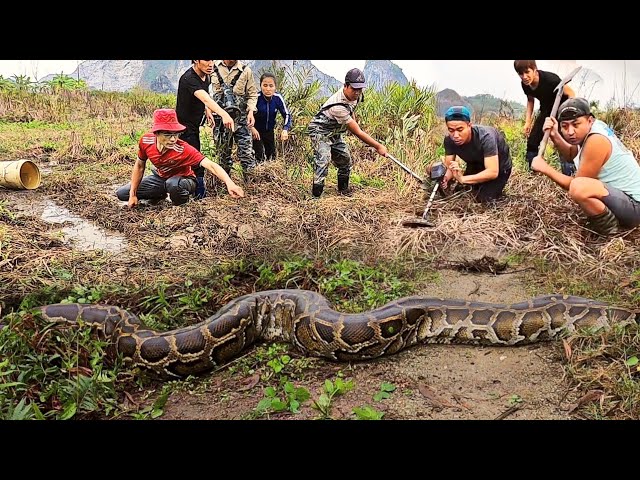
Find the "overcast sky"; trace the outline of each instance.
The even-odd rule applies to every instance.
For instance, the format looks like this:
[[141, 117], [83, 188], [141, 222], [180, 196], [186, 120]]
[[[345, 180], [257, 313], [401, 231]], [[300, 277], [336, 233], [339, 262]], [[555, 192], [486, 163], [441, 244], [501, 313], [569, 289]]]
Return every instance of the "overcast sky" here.
[[[414, 79], [419, 86], [432, 86], [439, 90], [450, 88], [465, 96], [488, 93], [500, 98], [514, 100], [524, 104], [526, 99], [521, 89], [519, 79], [513, 68], [513, 60], [392, 60], [401, 68], [408, 79]], [[617, 106], [631, 103], [640, 104], [640, 60], [537, 60], [538, 67], [543, 70], [550, 70], [562, 77], [579, 65], [584, 68], [574, 79], [571, 84], [578, 94], [592, 100], [598, 100], [604, 104], [611, 102]], [[63, 73], [71, 74], [82, 60], [0, 60], [0, 74], [9, 79], [12, 75], [26, 75], [35, 80], [49, 74]], [[342, 81], [348, 69], [355, 67], [364, 68], [365, 60], [311, 60], [318, 69]]]

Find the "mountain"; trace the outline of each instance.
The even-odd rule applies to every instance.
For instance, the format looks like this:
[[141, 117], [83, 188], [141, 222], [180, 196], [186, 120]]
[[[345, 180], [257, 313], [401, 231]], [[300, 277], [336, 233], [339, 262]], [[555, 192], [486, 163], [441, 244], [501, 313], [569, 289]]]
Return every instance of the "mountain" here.
[[[124, 92], [136, 87], [140, 87], [160, 93], [176, 93], [179, 78], [191, 65], [191, 60], [88, 60], [79, 64], [78, 68], [69, 75], [73, 78], [79, 78], [87, 82], [88, 88], [100, 90]], [[252, 70], [257, 82], [261, 74], [267, 71], [271, 71], [275, 68], [283, 68], [290, 78], [301, 73], [305, 78], [305, 83], [318, 80], [321, 86], [319, 94], [327, 96], [342, 85], [340, 81], [320, 71], [308, 60], [243, 60]], [[39, 81], [50, 81], [55, 75], [48, 75]]]
[[319, 95], [326, 96], [330, 95], [340, 87], [342, 83], [333, 77], [322, 72], [308, 60], [243, 60], [252, 70], [256, 79], [257, 84], [262, 73], [267, 72], [275, 73], [273, 69], [284, 69], [287, 79], [296, 82], [296, 75], [299, 75], [305, 79], [305, 84], [318, 80], [320, 85]]
[[444, 89], [436, 94], [437, 112], [439, 116], [444, 116], [445, 111], [450, 107], [463, 105], [469, 108], [476, 119], [493, 114], [499, 114], [506, 115], [513, 118], [518, 118], [524, 116], [525, 106], [516, 102], [503, 100], [488, 94], [481, 94], [468, 97], [461, 96], [455, 91], [451, 89]]
[[[261, 73], [268, 71], [273, 72], [274, 68], [284, 68], [287, 75], [291, 79], [298, 73], [304, 73], [309, 82], [315, 80], [319, 80], [321, 87], [319, 94], [323, 96], [328, 96], [334, 92], [343, 85], [343, 79], [339, 80], [322, 72], [308, 60], [247, 60], [246, 62], [252, 69], [258, 82]], [[363, 71], [367, 80], [368, 88], [373, 88], [379, 91], [387, 84], [391, 82], [397, 82], [403, 86], [409, 83], [401, 68], [388, 60], [366, 60]]]
[[437, 112], [439, 116], [443, 116], [446, 110], [452, 106], [465, 106], [472, 110], [473, 108], [469, 102], [462, 97], [455, 91], [451, 89], [444, 89], [436, 94], [436, 98]]
[[481, 94], [468, 97], [464, 97], [471, 105], [473, 113], [479, 118], [489, 114], [498, 114], [507, 116], [513, 118], [517, 118], [524, 117], [525, 110], [525, 106], [517, 102], [504, 100], [488, 94]]
[[368, 88], [373, 88], [379, 92], [386, 84], [395, 82], [401, 85], [407, 85], [409, 82], [400, 67], [388, 60], [366, 60], [363, 72], [367, 81]]
[[[180, 75], [191, 66], [191, 60], [88, 60], [81, 63], [70, 76], [74, 78], [79, 78], [86, 81], [89, 88], [108, 91], [128, 91], [135, 87], [140, 87], [160, 93], [176, 93]], [[318, 79], [321, 86], [319, 95], [328, 96], [343, 85], [343, 80], [339, 80], [322, 72], [308, 60], [242, 60], [252, 69], [257, 82], [262, 73], [276, 69], [283, 69], [291, 81], [297, 76], [302, 76], [308, 84]], [[370, 87], [378, 90], [388, 83], [393, 81], [403, 84], [408, 84], [408, 80], [399, 67], [388, 60], [369, 60], [365, 62], [364, 72]], [[55, 75], [49, 75], [39, 81], [50, 81]]]
[[[135, 87], [140, 87], [161, 93], [170, 93], [176, 91], [178, 78], [191, 64], [191, 60], [88, 60], [79, 64], [78, 68], [69, 76], [84, 80], [91, 89], [110, 91], [128, 91]], [[41, 80], [47, 81], [53, 76], [48, 76]]]
[[[191, 60], [89, 60], [81, 62], [70, 77], [85, 80], [90, 89], [110, 91], [126, 91], [139, 87], [161, 93], [176, 93], [179, 78], [191, 65]], [[342, 86], [344, 79], [337, 79], [322, 72], [308, 60], [243, 60], [252, 70], [257, 82], [261, 74], [268, 71], [273, 73], [277, 69], [282, 69], [289, 80], [297, 81], [303, 77], [305, 84], [318, 80], [320, 85], [319, 95], [326, 97]], [[524, 114], [524, 106], [515, 102], [506, 102], [489, 95], [476, 95], [472, 97], [463, 97], [453, 90], [445, 89], [436, 94], [438, 114], [442, 116], [447, 108], [453, 105], [465, 105], [481, 116], [490, 113], [507, 112], [515, 116]], [[394, 82], [404, 85], [410, 83], [401, 68], [389, 60], [366, 60], [364, 68], [364, 73], [370, 88], [381, 90], [387, 83]], [[49, 81], [55, 76], [50, 74], [39, 81]]]

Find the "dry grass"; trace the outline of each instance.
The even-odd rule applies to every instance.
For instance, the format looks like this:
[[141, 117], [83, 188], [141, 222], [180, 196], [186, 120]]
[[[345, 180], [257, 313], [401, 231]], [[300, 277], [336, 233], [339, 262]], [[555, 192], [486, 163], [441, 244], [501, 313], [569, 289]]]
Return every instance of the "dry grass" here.
[[640, 419], [640, 364], [636, 363], [640, 349], [640, 329], [637, 324], [621, 329], [615, 329], [596, 335], [577, 335], [565, 343], [565, 352], [568, 362], [567, 370], [574, 382], [577, 390], [585, 392], [575, 406], [577, 412], [582, 412], [577, 408], [584, 405], [588, 409], [581, 414], [590, 418]]
[[[429, 229], [408, 229], [398, 225], [385, 234], [385, 251], [402, 252], [411, 255], [426, 255], [445, 260], [467, 250], [489, 251], [501, 255], [518, 255], [530, 261], [536, 261], [567, 276], [587, 280], [595, 287], [601, 282], [607, 286], [619, 284], [639, 267], [638, 246], [639, 234], [637, 228], [613, 237], [603, 237], [584, 227], [585, 217], [561, 189], [544, 177], [515, 171], [508, 185], [506, 198], [491, 206], [484, 206], [473, 202], [469, 195], [435, 201], [429, 216], [437, 226]], [[559, 289], [568, 293], [566, 288]]]
[[[203, 201], [176, 208], [167, 204], [131, 210], [123, 208], [113, 195], [117, 178], [102, 178], [102, 183], [80, 183], [65, 170], [55, 173], [41, 190], [72, 211], [108, 230], [122, 234], [132, 246], [127, 255], [149, 248], [160, 250], [153, 256], [161, 258], [169, 248], [175, 265], [174, 272], [189, 268], [194, 258], [210, 258], [212, 262], [230, 258], [254, 258], [277, 259], [292, 253], [314, 258], [353, 258], [364, 262], [391, 261], [400, 258], [446, 262], [456, 258], [473, 257], [475, 252], [501, 257], [514, 256], [536, 263], [553, 278], [573, 277], [605, 290], [622, 283], [638, 266], [638, 230], [627, 231], [613, 238], [602, 237], [584, 227], [584, 217], [562, 191], [545, 178], [515, 171], [508, 185], [506, 198], [494, 205], [476, 204], [466, 193], [434, 202], [430, 216], [436, 227], [414, 229], [401, 226], [401, 220], [421, 213], [424, 203], [422, 190], [413, 182], [394, 188], [395, 171], [386, 169], [385, 163], [366, 162], [366, 169], [378, 172], [390, 187], [380, 188], [358, 186], [352, 198], [339, 196], [330, 178], [321, 201], [310, 200], [307, 177], [297, 178], [290, 165], [279, 161], [257, 167], [255, 182], [246, 187], [248, 197], [240, 201], [231, 199], [223, 188], [210, 189], [211, 195]], [[120, 178], [128, 178], [129, 166], [117, 161], [113, 169]], [[25, 255], [30, 247], [23, 241], [20, 245], [21, 257], [42, 257], [41, 253]], [[571, 293], [571, 285], [551, 281], [563, 292]], [[8, 192], [0, 192], [0, 197], [10, 201]], [[22, 228], [11, 232], [15, 235], [27, 232]]]

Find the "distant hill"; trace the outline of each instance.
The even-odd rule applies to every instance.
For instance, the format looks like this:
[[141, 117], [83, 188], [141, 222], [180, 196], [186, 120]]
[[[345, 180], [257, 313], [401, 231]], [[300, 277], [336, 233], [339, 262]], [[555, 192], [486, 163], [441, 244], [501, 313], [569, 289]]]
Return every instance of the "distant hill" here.
[[438, 115], [443, 117], [445, 112], [449, 107], [457, 105], [464, 105], [470, 109], [475, 119], [482, 118], [491, 115], [496, 115], [500, 114], [514, 118], [518, 118], [523, 116], [525, 112], [525, 106], [516, 102], [503, 100], [488, 94], [481, 94], [468, 97], [461, 96], [455, 91], [451, 89], [445, 89], [437, 93], [436, 98]]
[[436, 94], [437, 112], [439, 116], [444, 116], [445, 111], [452, 106], [465, 106], [469, 108], [469, 109], [473, 109], [471, 103], [461, 96], [455, 91], [451, 89], [444, 89]]
[[406, 85], [410, 83], [399, 66], [388, 60], [367, 60], [364, 67], [363, 72], [367, 81], [368, 88], [372, 88], [378, 91], [382, 90], [387, 84], [395, 82], [401, 85]]
[[[108, 91], [126, 91], [139, 87], [162, 93], [175, 93], [180, 75], [191, 66], [191, 60], [88, 60], [79, 64], [77, 69], [69, 76], [84, 80], [90, 88]], [[516, 117], [524, 114], [525, 106], [515, 102], [507, 102], [487, 94], [476, 95], [471, 97], [463, 97], [451, 89], [444, 89], [436, 94], [438, 115], [442, 116], [447, 108], [453, 105], [467, 105], [478, 118], [488, 115], [500, 113]], [[343, 85], [344, 78], [337, 79], [321, 71], [308, 60], [243, 60], [253, 71], [257, 82], [261, 73], [282, 67], [288, 76], [302, 74], [308, 83], [318, 80], [321, 86], [319, 95], [327, 97]], [[370, 88], [380, 90], [389, 83], [395, 82], [401, 85], [407, 85], [409, 81], [400, 67], [388, 60], [367, 60], [364, 67], [364, 73]], [[49, 75], [39, 81], [50, 81], [55, 75]]]
[[261, 74], [268, 71], [273, 73], [274, 66], [279, 69], [283, 68], [290, 81], [297, 74], [302, 74], [306, 78], [306, 82], [309, 83], [318, 80], [321, 86], [319, 94], [323, 96], [328, 96], [343, 84], [333, 77], [322, 72], [308, 60], [243, 60], [251, 68], [257, 83]]
[[523, 117], [525, 112], [525, 106], [517, 102], [504, 100], [488, 94], [480, 94], [464, 98], [472, 105], [472, 111], [477, 115], [481, 117], [488, 113], [501, 113], [501, 114], [516, 118]]
[[[128, 91], [135, 87], [141, 87], [159, 93], [176, 93], [179, 78], [183, 72], [191, 66], [191, 60], [86, 60], [69, 76], [86, 81], [89, 88], [108, 91]], [[299, 73], [303, 73], [309, 83], [318, 80], [321, 86], [319, 94], [326, 97], [342, 86], [344, 78], [339, 80], [322, 72], [308, 60], [243, 60], [252, 70], [258, 82], [261, 73], [282, 67], [289, 76], [294, 76]], [[368, 60], [363, 70], [371, 88], [380, 89], [389, 82], [397, 82], [403, 85], [409, 83], [401, 68], [387, 60]], [[47, 81], [52, 79], [55, 75], [48, 75], [39, 81]]]
[[[191, 65], [191, 60], [88, 60], [79, 64], [78, 68], [69, 76], [84, 80], [91, 89], [124, 92], [139, 87], [160, 93], [176, 93], [179, 78]], [[293, 75], [297, 72], [303, 72], [308, 75], [308, 82], [319, 80], [321, 87], [320, 95], [328, 95], [343, 83], [319, 70], [308, 60], [279, 60], [275, 62], [278, 67], [283, 67]], [[272, 69], [272, 60], [243, 60], [253, 71], [257, 81], [261, 72]], [[39, 81], [47, 81], [52, 79], [55, 75], [48, 75]]]

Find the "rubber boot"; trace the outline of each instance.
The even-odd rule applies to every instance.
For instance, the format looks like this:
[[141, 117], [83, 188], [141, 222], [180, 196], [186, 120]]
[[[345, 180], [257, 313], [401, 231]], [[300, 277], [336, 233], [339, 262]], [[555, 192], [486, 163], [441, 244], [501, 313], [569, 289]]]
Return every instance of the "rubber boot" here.
[[587, 222], [587, 228], [588, 228], [602, 235], [612, 235], [619, 232], [619, 224], [618, 220], [606, 206], [605, 211], [597, 215], [588, 217]]
[[320, 198], [324, 188], [324, 185], [322, 184], [313, 184], [312, 190], [312, 194], [313, 198]]
[[196, 188], [194, 192], [194, 197], [197, 201], [204, 198], [208, 195], [207, 194], [204, 176], [197, 176], [196, 179]]
[[255, 175], [254, 168], [245, 168], [247, 169], [243, 169], [243, 178], [245, 185], [251, 185], [255, 180]]
[[338, 193], [341, 195], [348, 196], [352, 196], [353, 192], [351, 191], [353, 190], [349, 188], [349, 177], [344, 177], [338, 176]]

